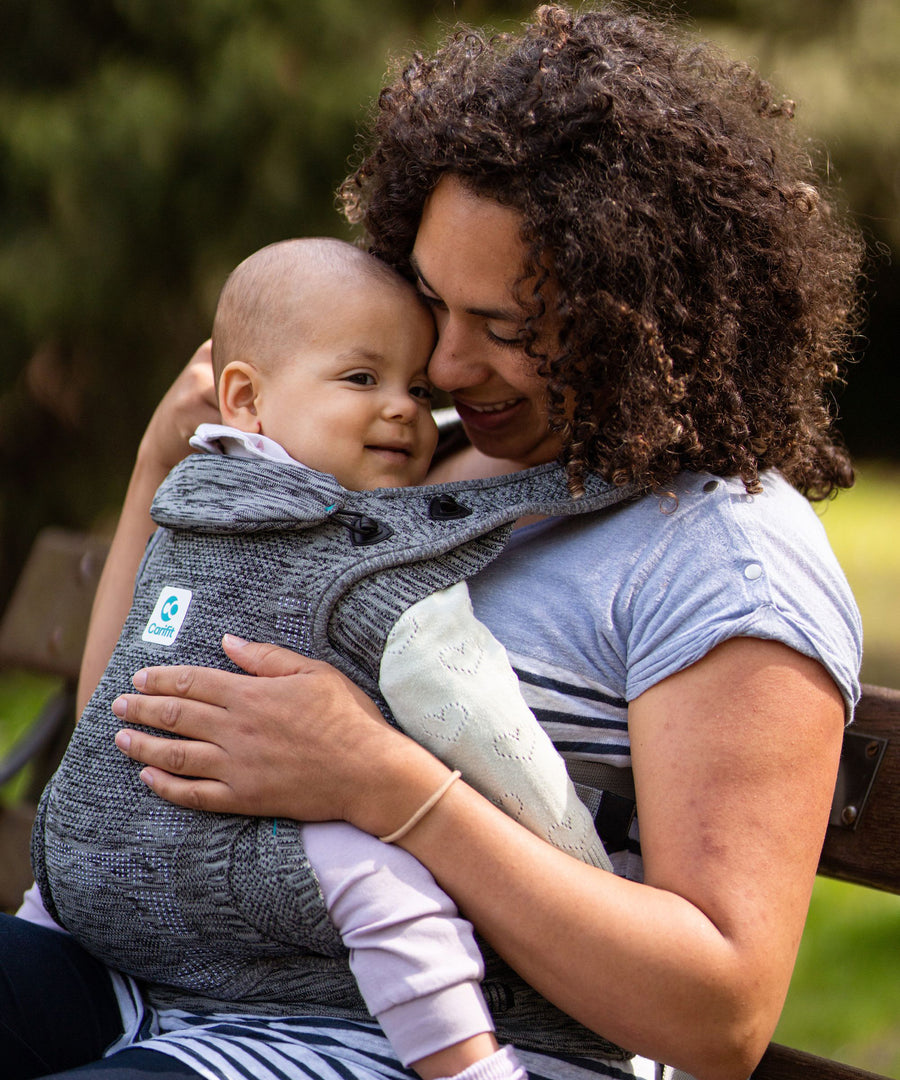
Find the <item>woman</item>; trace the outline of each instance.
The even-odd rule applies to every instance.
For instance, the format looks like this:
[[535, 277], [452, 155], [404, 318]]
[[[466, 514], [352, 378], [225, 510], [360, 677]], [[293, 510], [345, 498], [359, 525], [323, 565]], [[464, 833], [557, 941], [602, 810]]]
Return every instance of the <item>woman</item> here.
[[[587, 1027], [640, 1056], [616, 1064], [549, 1053], [522, 1055], [529, 1070], [548, 1077], [654, 1075], [652, 1061], [669, 1062], [703, 1079], [747, 1077], [769, 1040], [786, 993], [822, 842], [845, 721], [858, 694], [859, 625], [852, 599], [802, 493], [819, 499], [853, 481], [847, 457], [833, 439], [825, 394], [850, 328], [859, 245], [816, 187], [804, 155], [785, 134], [790, 112], [753, 73], [683, 41], [673, 29], [608, 9], [578, 15], [550, 6], [511, 41], [459, 34], [432, 58], [416, 57], [381, 96], [371, 153], [343, 189], [349, 215], [364, 223], [373, 251], [412, 276], [434, 312], [439, 334], [429, 377], [452, 396], [469, 443], [436, 464], [434, 480], [476, 480], [560, 458], [576, 494], [586, 470], [645, 490], [644, 497], [582, 520], [526, 522], [501, 557], [470, 583], [476, 612], [506, 645], [532, 704], [566, 755], [632, 766], [640, 830], [623, 830], [616, 876], [579, 864], [532, 836], [462, 783], [453, 785], [399, 841], [427, 867], [495, 950], [544, 996]], [[126, 726], [116, 739], [160, 797], [202, 809], [309, 819], [343, 819], [379, 837], [396, 831], [445, 784], [449, 769], [381, 720], [373, 704], [333, 669], [272, 646], [229, 640], [225, 651], [252, 677], [175, 667], [138, 673], [135, 692], [115, 705]], [[152, 1022], [183, 1029], [125, 1053], [206, 1075], [396, 1075], [374, 1032], [333, 1018], [270, 1028], [254, 1041], [251, 1019], [211, 1024], [153, 1014]], [[144, 438], [96, 608], [82, 682], [91, 689], [115, 640], [146, 536], [148, 499], [185, 450], [184, 436], [212, 411], [203, 365], [195, 361], [158, 410]], [[304, 1065], [254, 1065], [274, 1042], [310, 1051]], [[155, 738], [132, 724], [184, 735], [187, 741]]]

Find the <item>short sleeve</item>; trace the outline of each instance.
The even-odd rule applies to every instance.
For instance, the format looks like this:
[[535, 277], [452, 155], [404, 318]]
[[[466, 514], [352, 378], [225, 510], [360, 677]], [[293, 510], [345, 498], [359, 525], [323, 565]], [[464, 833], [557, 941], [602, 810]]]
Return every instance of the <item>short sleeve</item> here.
[[653, 510], [665, 518], [647, 533], [653, 538], [634, 561], [616, 599], [616, 623], [625, 634], [626, 696], [630, 701], [662, 679], [694, 663], [722, 641], [741, 635], [776, 640], [824, 664], [844, 697], [848, 719], [858, 698], [862, 639], [860, 618], [852, 593], [813, 508], [776, 473], [763, 476], [763, 494], [749, 496], [740, 481], [727, 481], [699, 473], [684, 477], [676, 490]]

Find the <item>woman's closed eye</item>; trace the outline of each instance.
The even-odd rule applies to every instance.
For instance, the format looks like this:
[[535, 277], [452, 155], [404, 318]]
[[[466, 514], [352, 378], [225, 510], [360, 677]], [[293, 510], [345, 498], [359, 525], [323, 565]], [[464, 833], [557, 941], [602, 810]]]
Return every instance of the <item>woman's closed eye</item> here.
[[514, 331], [510, 331], [506, 334], [499, 333], [488, 325], [485, 328], [486, 335], [490, 341], [502, 347], [521, 349], [525, 343], [523, 338], [519, 332]]
[[[522, 349], [525, 343], [521, 331], [510, 328], [507, 333], [500, 333], [493, 329], [489, 323], [485, 322], [483, 330], [485, 336], [491, 343], [505, 348], [516, 349]], [[447, 311], [447, 305], [441, 298], [424, 291], [420, 283], [418, 290], [420, 296], [424, 303], [433, 311], [442, 313]]]

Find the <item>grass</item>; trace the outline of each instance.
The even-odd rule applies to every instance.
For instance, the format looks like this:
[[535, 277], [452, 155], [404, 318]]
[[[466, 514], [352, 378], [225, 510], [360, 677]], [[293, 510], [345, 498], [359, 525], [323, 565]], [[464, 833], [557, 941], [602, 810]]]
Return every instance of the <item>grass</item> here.
[[818, 877], [788, 999], [775, 1037], [776, 1041], [895, 1078], [900, 1077], [900, 1016], [898, 1012], [898, 959], [900, 955], [900, 897]]
[[865, 638], [862, 676], [865, 681], [900, 687], [900, 624], [897, 617], [900, 604], [900, 467], [870, 463], [859, 466], [856, 486], [820, 508], [821, 519], [851, 585], [862, 613]]
[[[786, 1004], [775, 1040], [895, 1078], [900, 1078], [900, 1011], [898, 1007], [900, 944], [900, 897], [819, 877], [816, 882], [806, 929]], [[858, 469], [857, 485], [820, 509], [820, 516], [861, 608], [865, 637], [862, 676], [865, 681], [900, 687], [900, 467], [865, 462]]]
[[[807, 925], [792, 984], [776, 1036], [777, 1041], [900, 1079], [900, 1013], [897, 1008], [898, 962], [900, 955], [900, 897], [819, 878], [816, 883]], [[900, 468], [873, 463], [860, 466], [857, 486], [820, 508], [821, 518], [859, 602], [866, 634], [863, 677], [867, 681], [900, 687], [900, 621], [896, 618], [900, 599]], [[0, 754], [22, 731], [50, 690], [47, 680], [6, 675], [0, 681]], [[17, 787], [1, 794], [14, 799]]]
[[[16, 672], [0, 674], [0, 759], [7, 752], [38, 714], [42, 706], [60, 685], [56, 679]], [[0, 803], [11, 803], [17, 800], [27, 784], [27, 769], [0, 789]]]

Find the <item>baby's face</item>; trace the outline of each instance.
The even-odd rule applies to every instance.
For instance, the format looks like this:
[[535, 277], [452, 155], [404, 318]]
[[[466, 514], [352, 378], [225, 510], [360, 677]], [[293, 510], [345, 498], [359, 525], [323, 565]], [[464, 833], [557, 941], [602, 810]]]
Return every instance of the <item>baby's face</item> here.
[[262, 433], [279, 442], [293, 458], [318, 471], [333, 474], [345, 489], [360, 490], [417, 485], [424, 481], [437, 443], [437, 429], [431, 413], [431, 386], [425, 373], [436, 335], [432, 316], [410, 291], [376, 282], [370, 287], [349, 289], [323, 306], [322, 325], [305, 339], [296, 357], [285, 356], [265, 378], [257, 404]]

